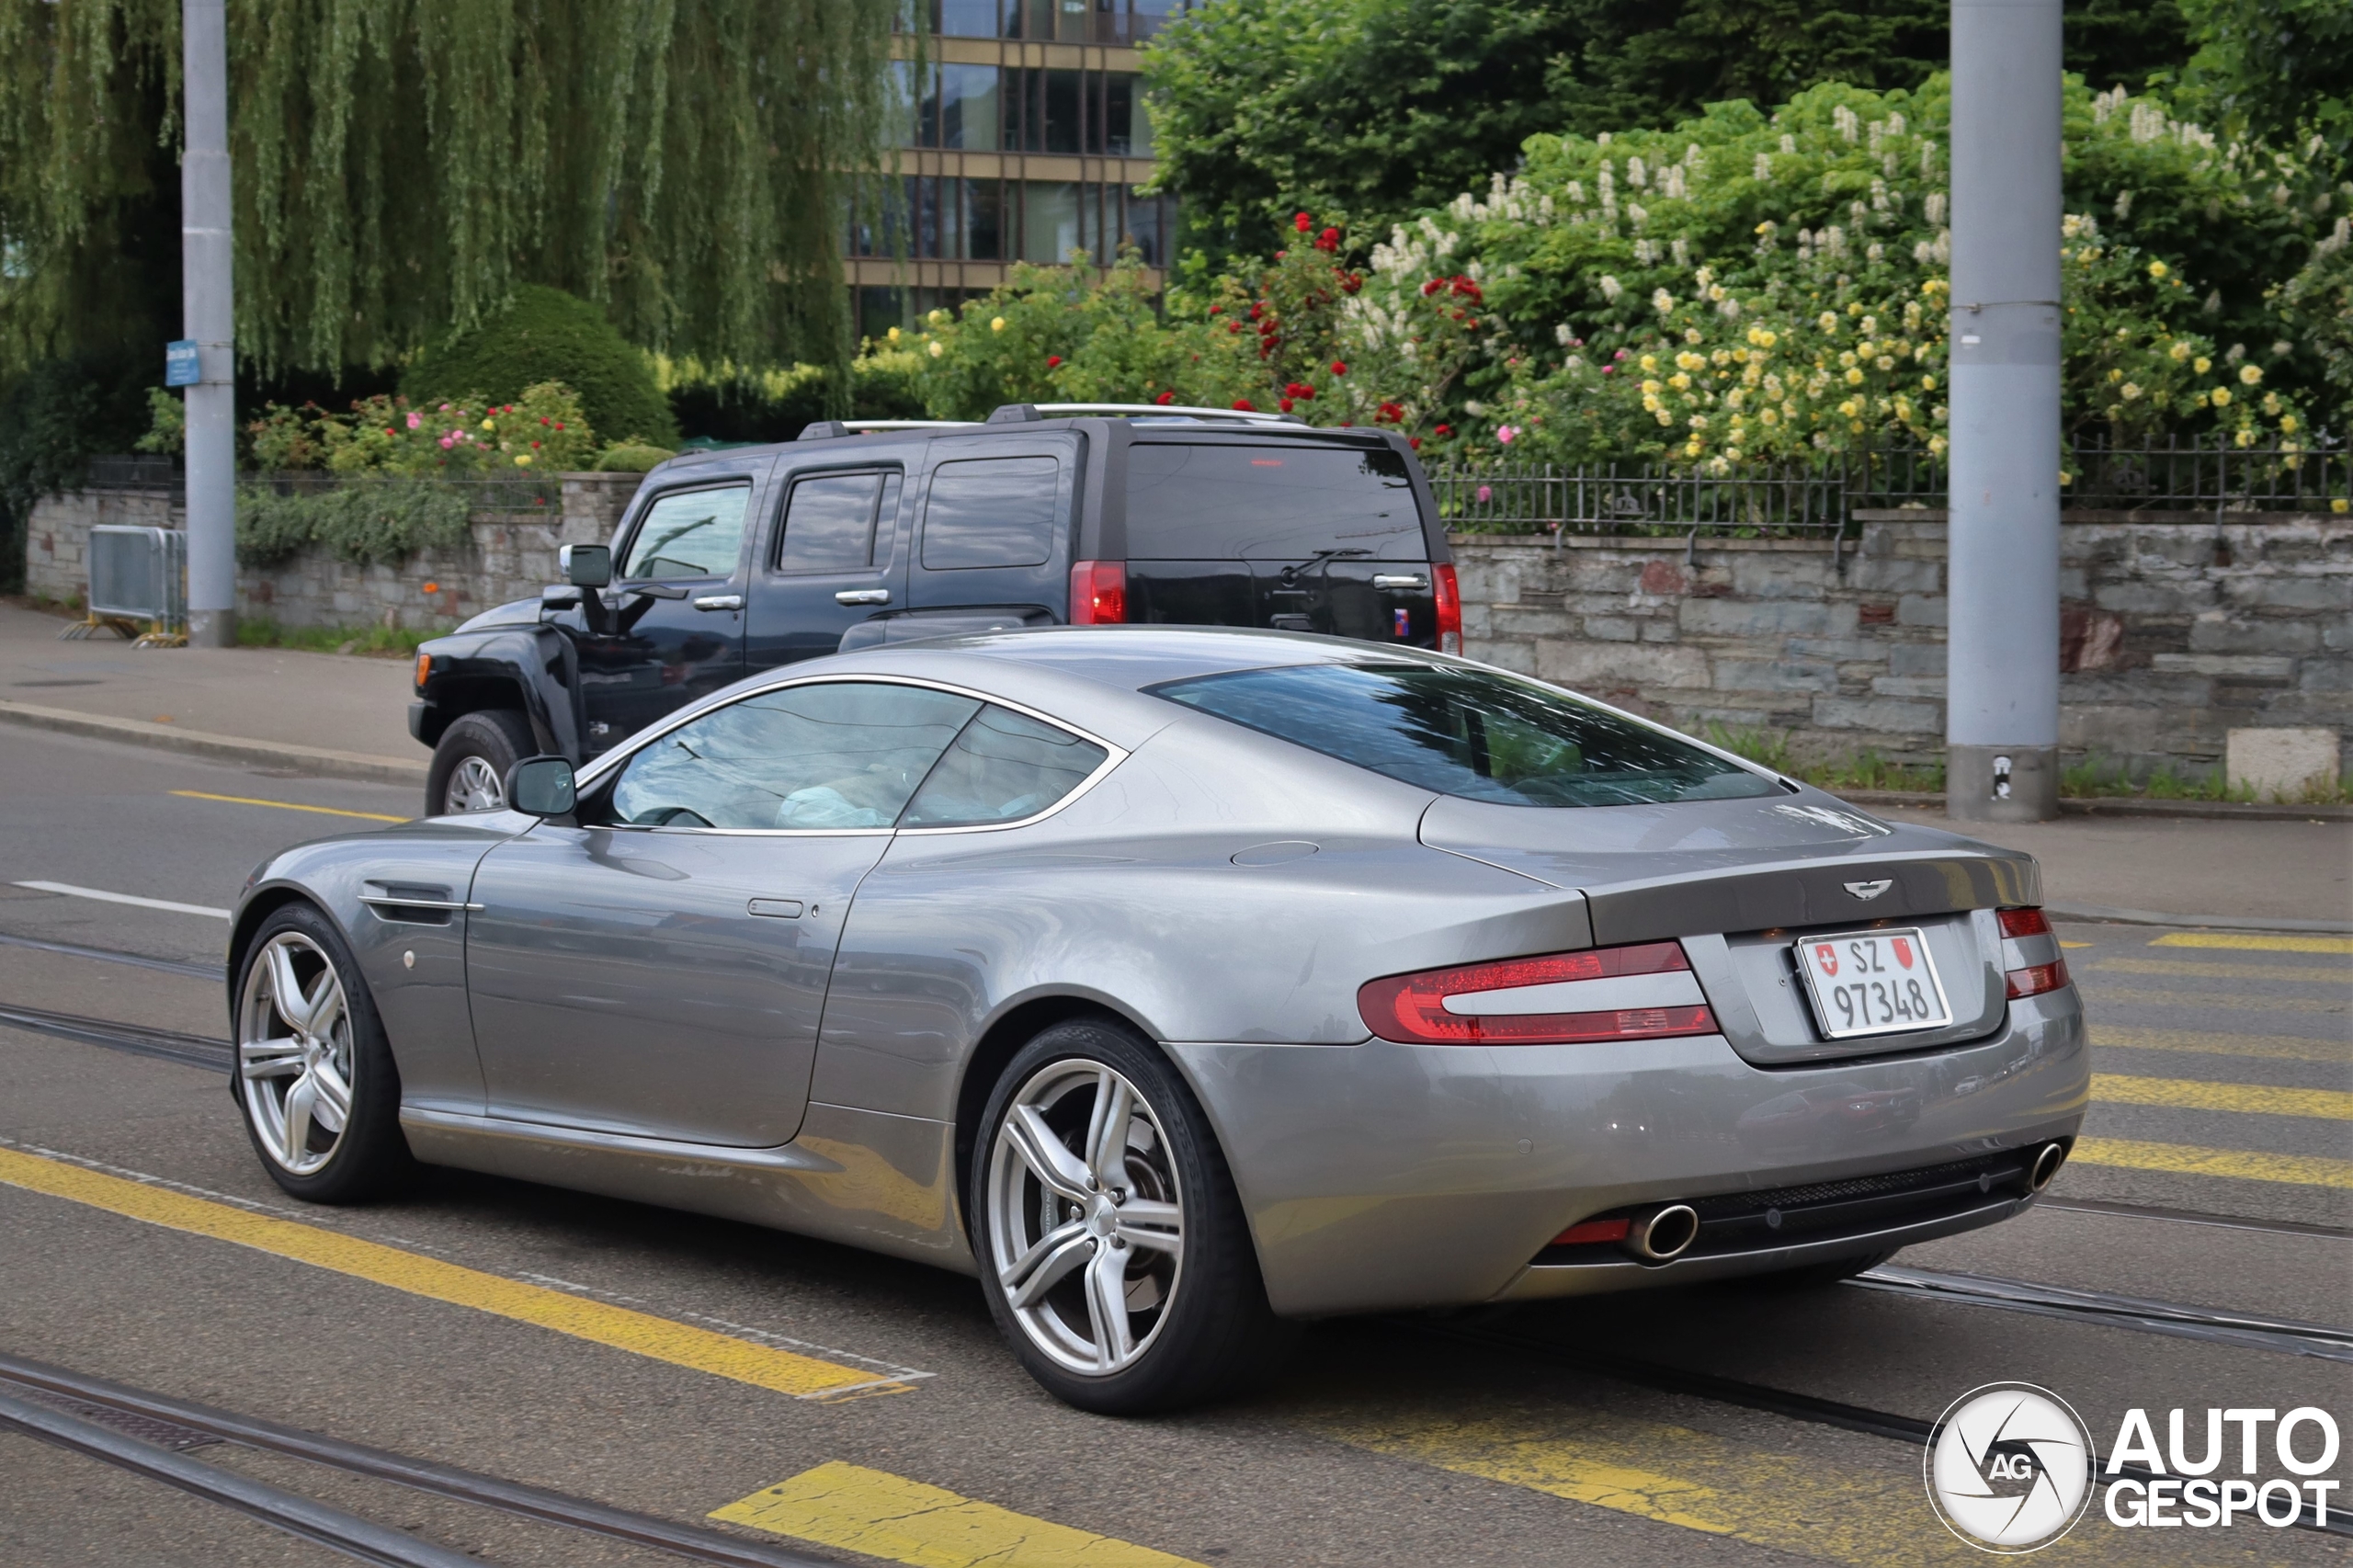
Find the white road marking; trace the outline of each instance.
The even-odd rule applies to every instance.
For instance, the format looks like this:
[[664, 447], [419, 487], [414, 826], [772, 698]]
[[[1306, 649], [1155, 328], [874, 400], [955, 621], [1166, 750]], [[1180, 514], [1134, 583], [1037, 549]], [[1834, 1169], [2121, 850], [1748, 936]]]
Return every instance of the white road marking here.
[[44, 881], [19, 881], [12, 884], [20, 888], [122, 904], [228, 920], [232, 912], [228, 909], [168, 901]]

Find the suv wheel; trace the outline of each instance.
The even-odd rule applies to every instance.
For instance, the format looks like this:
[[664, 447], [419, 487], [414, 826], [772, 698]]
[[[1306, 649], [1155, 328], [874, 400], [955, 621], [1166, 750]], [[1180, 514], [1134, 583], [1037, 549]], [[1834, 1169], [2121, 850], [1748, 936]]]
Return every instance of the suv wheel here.
[[426, 815], [438, 815], [499, 809], [505, 807], [504, 781], [508, 769], [518, 760], [536, 754], [538, 749], [528, 721], [519, 713], [507, 710], [489, 710], [464, 715], [452, 722], [437, 744], [427, 780]]
[[1199, 1403], [1266, 1373], [1294, 1332], [1270, 1312], [1245, 1216], [1225, 1162], [1191, 1093], [1159, 1051], [1108, 1019], [1075, 1019], [1046, 1028], [1015, 1057], [991, 1096], [973, 1157], [972, 1211], [984, 1290], [996, 1323], [1032, 1377], [1063, 1402], [1100, 1414], [1133, 1414]]

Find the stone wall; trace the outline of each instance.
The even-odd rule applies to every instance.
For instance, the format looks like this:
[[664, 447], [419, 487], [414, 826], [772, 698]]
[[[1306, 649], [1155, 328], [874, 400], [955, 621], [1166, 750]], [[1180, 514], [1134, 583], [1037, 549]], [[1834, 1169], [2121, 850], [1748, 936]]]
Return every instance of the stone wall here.
[[[543, 585], [558, 581], [557, 551], [562, 544], [605, 542], [642, 482], [635, 474], [563, 474], [560, 514], [480, 512], [471, 517], [472, 545], [456, 552], [425, 552], [396, 567], [360, 564], [314, 550], [265, 568], [240, 566], [239, 614], [296, 627], [443, 629], [499, 602], [536, 596]], [[33, 508], [28, 548], [28, 590], [39, 596], [76, 603], [86, 586], [85, 543], [90, 527], [102, 522], [183, 528], [185, 512], [176, 499], [162, 491], [90, 489], [45, 498]]]
[[[1685, 728], [1788, 732], [1797, 756], [1816, 760], [1872, 749], [1895, 761], [1940, 757], [1944, 729], [1946, 548], [1941, 513], [1863, 513], [1860, 544], [1771, 540], [1455, 536], [1469, 654], [1586, 691]], [[2062, 748], [2071, 761], [2091, 753], [2143, 769], [2208, 772], [2222, 761], [2229, 729], [2245, 727], [2353, 728], [2353, 517], [2256, 513], [2223, 524], [2068, 520], [2062, 528]]]

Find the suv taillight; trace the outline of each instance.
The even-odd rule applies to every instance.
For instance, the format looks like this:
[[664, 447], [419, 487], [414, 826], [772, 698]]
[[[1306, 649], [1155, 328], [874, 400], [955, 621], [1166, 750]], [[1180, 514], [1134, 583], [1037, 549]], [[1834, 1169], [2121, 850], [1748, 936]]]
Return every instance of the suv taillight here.
[[1433, 571], [1438, 652], [1460, 655], [1462, 651], [1462, 607], [1456, 569], [1452, 563], [1436, 564]]
[[1069, 624], [1075, 625], [1120, 624], [1126, 622], [1126, 574], [1123, 562], [1079, 561], [1071, 569]]
[[1671, 940], [1459, 966], [1371, 981], [1359, 989], [1359, 1012], [1367, 1026], [1380, 1038], [1401, 1043], [1472, 1045], [1573, 1043], [1718, 1033], [1718, 1026], [1679, 943]]

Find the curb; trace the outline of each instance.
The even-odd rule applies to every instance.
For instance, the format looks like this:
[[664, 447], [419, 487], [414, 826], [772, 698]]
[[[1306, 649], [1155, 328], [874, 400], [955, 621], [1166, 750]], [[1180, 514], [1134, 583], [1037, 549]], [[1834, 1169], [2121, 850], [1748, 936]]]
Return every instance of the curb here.
[[0, 699], [0, 721], [84, 736], [138, 744], [241, 764], [287, 769], [312, 776], [423, 787], [430, 763], [292, 744], [260, 742], [142, 721], [106, 717]]
[[2338, 935], [2353, 934], [2353, 922], [2278, 917], [2273, 918], [2177, 914], [2096, 905], [2048, 903], [2043, 906], [2046, 914], [2055, 919], [2256, 932]]
[[[2132, 816], [2225, 821], [2353, 821], [2353, 805], [2334, 803], [2293, 804], [2095, 797], [2060, 799], [2061, 815]], [[1945, 795], [1929, 792], [1875, 790], [1833, 791], [1841, 799], [1861, 806], [1942, 810], [1947, 803]]]

